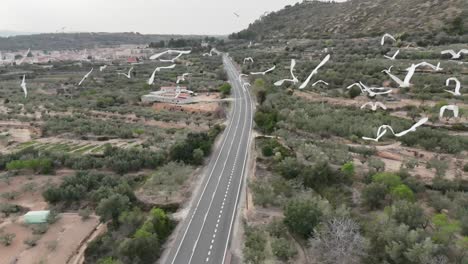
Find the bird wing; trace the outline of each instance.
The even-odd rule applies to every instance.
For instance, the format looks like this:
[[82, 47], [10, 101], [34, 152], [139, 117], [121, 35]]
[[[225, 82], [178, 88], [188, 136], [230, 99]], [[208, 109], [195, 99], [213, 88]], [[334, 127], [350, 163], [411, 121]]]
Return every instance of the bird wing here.
[[291, 75], [295, 81], [296, 79], [297, 81], [297, 77], [294, 75], [294, 69], [296, 65], [296, 60], [294, 59], [291, 60], [290, 71]]
[[446, 104], [446, 106], [442, 106], [440, 109], [439, 113], [439, 117], [440, 119], [443, 118], [445, 110], [446, 111], [448, 107]]
[[397, 50], [393, 56], [392, 58], [395, 59], [398, 55], [400, 52], [400, 50]]
[[411, 67], [408, 72], [403, 82], [404, 86], [405, 86], [409, 85], [412, 78], [415, 72], [416, 68], [417, 67]]
[[401, 137], [411, 132], [417, 131], [416, 130], [416, 129], [425, 123], [429, 120], [427, 117], [426, 117], [422, 119], [415, 124], [409, 129], [394, 135], [397, 137]]
[[386, 69], [384, 72], [394, 81], [401, 86], [403, 85], [403, 81], [399, 78], [388, 71]]
[[271, 72], [276, 69], [276, 65], [273, 66], [273, 67], [269, 69], [264, 72], [265, 74]]
[[381, 39], [381, 45], [383, 46], [385, 44], [385, 40], [387, 37], [392, 39], [392, 40], [396, 41], [396, 39], [391, 35], [387, 33], [385, 33]]
[[159, 53], [151, 56], [149, 59], [152, 60], [158, 59], [160, 57], [167, 53], [168, 53], [168, 51], [164, 51], [164, 52]]
[[364, 104], [359, 108], [362, 109], [363, 109], [369, 105], [373, 105], [372, 104], [371, 102], [368, 102]]
[[28, 93], [27, 90], [25, 79], [25, 75], [23, 75], [23, 79], [21, 85], [22, 88], [25, 95], [25, 99], [26, 98]]
[[150, 85], [154, 83], [155, 75], [158, 70], [158, 68], [156, 68], [153, 72], [149, 80], [148, 79], [148, 84]]
[[306, 80], [299, 88], [300, 89], [302, 89], [306, 87], [310, 81], [313, 76], [313, 75], [317, 74], [319, 69], [326, 63], [328, 62], [330, 58], [330, 54], [328, 54], [319, 64], [312, 72]]
[[444, 54], [449, 54], [453, 56], [451, 57], [455, 57], [457, 55], [454, 50], [445, 50], [440, 52], [442, 53], [440, 54], [446, 55]]
[[134, 68], [132, 67], [131, 67], [128, 72], [128, 75], [129, 77]]
[[171, 64], [173, 65], [163, 67], [159, 67], [159, 69], [172, 69], [176, 67], [176, 64]]
[[382, 109], [386, 110], [387, 108], [384, 104], [380, 102], [376, 102], [375, 104], [376, 106], [380, 106]]

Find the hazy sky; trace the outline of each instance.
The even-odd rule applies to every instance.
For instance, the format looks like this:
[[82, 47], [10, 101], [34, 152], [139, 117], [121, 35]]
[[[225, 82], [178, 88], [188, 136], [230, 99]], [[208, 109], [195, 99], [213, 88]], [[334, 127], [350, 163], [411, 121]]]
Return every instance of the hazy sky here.
[[[65, 31], [121, 32], [133, 31], [142, 33], [181, 34], [228, 34], [245, 28], [262, 14], [267, 11], [276, 11], [289, 4], [294, 4], [298, 0], [1, 0], [0, 30], [8, 30], [34, 32], [55, 32], [65, 26]], [[239, 13], [240, 18], [236, 17], [233, 12]]]

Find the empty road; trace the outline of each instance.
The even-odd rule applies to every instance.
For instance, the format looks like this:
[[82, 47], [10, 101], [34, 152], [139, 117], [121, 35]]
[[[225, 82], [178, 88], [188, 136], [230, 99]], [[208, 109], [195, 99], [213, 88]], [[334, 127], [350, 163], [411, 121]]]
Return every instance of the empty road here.
[[249, 91], [244, 89], [238, 78], [239, 74], [230, 59], [224, 54], [223, 62], [232, 86], [231, 94], [234, 99], [228, 124], [219, 147], [215, 149], [208, 167], [208, 174], [204, 178], [200, 191], [196, 194], [194, 203], [188, 214], [187, 218], [181, 223], [181, 229], [169, 251], [166, 264], [186, 264], [225, 263], [228, 253], [242, 187], [244, 174], [246, 169], [253, 121], [253, 105]]

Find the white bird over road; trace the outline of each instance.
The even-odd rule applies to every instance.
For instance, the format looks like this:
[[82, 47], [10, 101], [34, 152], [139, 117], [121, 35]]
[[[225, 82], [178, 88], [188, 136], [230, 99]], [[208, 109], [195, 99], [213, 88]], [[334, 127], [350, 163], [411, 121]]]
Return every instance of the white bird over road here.
[[270, 72], [274, 71], [276, 69], [276, 65], [273, 66], [273, 67], [263, 72], [252, 72], [249, 74], [254, 75], [265, 75]]
[[222, 53], [220, 52], [215, 48], [212, 48], [209, 53], [204, 53], [203, 56], [211, 56], [209, 57], [213, 56], [213, 53], [216, 53], [216, 55], [220, 55]]
[[362, 105], [360, 109], [364, 109], [369, 106], [371, 107], [372, 111], [377, 111], [378, 106], [379, 107], [384, 110], [388, 109], [387, 108], [383, 103], [379, 102], [369, 102]]
[[453, 50], [445, 50], [441, 52], [442, 55], [449, 54], [453, 57], [450, 59], [460, 59], [463, 53], [464, 54], [468, 54], [468, 49], [462, 49], [457, 53]]
[[383, 72], [390, 76], [399, 86], [401, 88], [407, 88], [411, 86], [412, 85], [410, 82], [415, 72], [417, 65], [413, 64], [412, 64], [410, 68], [407, 69], [408, 72], [403, 81], [399, 78], [391, 73], [387, 70], [384, 70]]
[[177, 77], [177, 79], [176, 83], [178, 84], [182, 81], [185, 81], [185, 77], [189, 76], [191, 74], [189, 73], [185, 73], [182, 75]]
[[328, 83], [322, 80], [318, 80], [318, 81], [312, 84], [313, 87], [320, 83], [321, 83], [327, 86], [330, 85]]
[[400, 50], [397, 50], [392, 57], [385, 55], [383, 56], [386, 58], [390, 60], [395, 60], [398, 55], [400, 52]]
[[243, 83], [242, 82], [242, 78], [245, 76], [246, 77], [249, 75], [245, 74], [240, 74], [239, 77], [239, 82]]
[[441, 106], [440, 111], [439, 118], [442, 119], [446, 110], [452, 111], [454, 115], [455, 118], [458, 118], [459, 116], [459, 107], [455, 105], [447, 105], [442, 107]]
[[279, 86], [283, 85], [284, 82], [292, 82], [293, 84], [297, 84], [299, 81], [295, 75], [294, 74], [294, 70], [296, 63], [295, 59], [292, 59], [291, 62], [290, 68], [290, 72], [292, 79], [285, 79], [278, 81], [274, 83], [275, 86]]
[[304, 89], [308, 84], [313, 76], [318, 73], [318, 70], [329, 61], [330, 57], [330, 54], [328, 54], [320, 63], [311, 73], [306, 80], [299, 88], [300, 89]]
[[22, 87], [25, 97], [26, 99], [28, 94], [27, 90], [25, 78], [25, 75], [23, 75], [23, 77], [22, 81], [20, 85]]
[[157, 59], [166, 54], [176, 54], [181, 55], [176, 58], [178, 58], [182, 55], [179, 54], [186, 55], [191, 53], [191, 50], [186, 51], [178, 50], [168, 50], [151, 56], [150, 59], [150, 60], [154, 60]]
[[155, 76], [156, 72], [160, 72], [163, 69], [172, 69], [176, 67], [176, 64], [173, 64], [173, 65], [162, 67], [157, 67], [153, 72], [149, 80], [148, 79], [148, 84], [150, 85], [154, 83]]
[[132, 67], [131, 67], [128, 72], [128, 74], [122, 73], [118, 73], [118, 75], [123, 75], [129, 79], [131, 79], [131, 72], [132, 72], [134, 68]]
[[246, 57], [248, 58], [244, 58], [243, 63], [244, 64], [246, 64], [246, 62], [251, 61], [249, 62], [254, 63], [254, 61], [252, 57]]
[[100, 72], [104, 71], [108, 66], [109, 65], [102, 65], [104, 66], [100, 66], [99, 70], [100, 68]]
[[78, 84], [78, 86], [82, 86], [80, 85], [90, 76], [94, 69], [93, 67], [86, 75], [85, 73], [85, 75], [82, 79]]
[[387, 33], [385, 33], [381, 39], [381, 45], [382, 47], [385, 43], [386, 38], [389, 38], [393, 40], [394, 41], [396, 41], [396, 39], [391, 35]]
[[455, 77], [452, 77], [446, 80], [446, 86], [449, 86], [452, 81], [456, 83], [456, 86], [454, 91], [447, 90], [443, 90], [445, 91], [452, 94], [452, 95], [457, 96], [461, 96], [460, 90], [461, 88], [461, 84], [459, 80]]

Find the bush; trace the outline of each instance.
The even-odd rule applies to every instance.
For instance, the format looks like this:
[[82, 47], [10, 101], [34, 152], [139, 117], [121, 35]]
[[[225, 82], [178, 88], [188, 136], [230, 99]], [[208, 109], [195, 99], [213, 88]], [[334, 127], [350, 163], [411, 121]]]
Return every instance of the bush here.
[[35, 236], [28, 238], [23, 241], [24, 243], [25, 244], [31, 248], [32, 247], [33, 247], [37, 245], [37, 241], [41, 238], [38, 236]]
[[279, 260], [283, 261], [287, 261], [291, 258], [295, 256], [297, 254], [297, 250], [296, 249], [287, 239], [283, 238], [277, 238], [279, 239], [274, 239], [271, 244], [271, 248], [273, 253]]
[[422, 228], [425, 226], [427, 220], [423, 209], [417, 204], [402, 200], [403, 201], [398, 201], [393, 204], [390, 209], [390, 216], [398, 222], [396, 223], [405, 224], [411, 228], [411, 229]]
[[12, 170], [30, 169], [37, 173], [48, 174], [52, 173], [53, 171], [53, 162], [49, 159], [32, 159], [30, 160], [17, 160], [9, 162], [6, 166], [7, 170], [13, 171]]
[[266, 238], [266, 234], [262, 231], [251, 227], [245, 227], [245, 231], [244, 254], [245, 262], [248, 263], [258, 264], [263, 263], [266, 257], [265, 247], [267, 242]]
[[4, 246], [9, 246], [11, 245], [13, 241], [16, 236], [16, 234], [12, 233], [1, 233], [0, 236], [0, 244], [2, 244]]
[[393, 199], [401, 200], [414, 201], [415, 199], [413, 191], [407, 186], [403, 184], [400, 184], [391, 190], [391, 194]]
[[317, 201], [311, 200], [293, 200], [288, 203], [284, 211], [284, 222], [291, 232], [297, 234], [303, 238], [308, 238], [312, 235], [314, 228], [318, 225], [320, 221], [322, 216], [322, 212], [319, 206]]
[[387, 186], [386, 185], [382, 183], [377, 183], [375, 182], [370, 184], [365, 187], [362, 193], [362, 198], [363, 204], [371, 209], [378, 209], [382, 207], [386, 204], [386, 197], [388, 190]]

